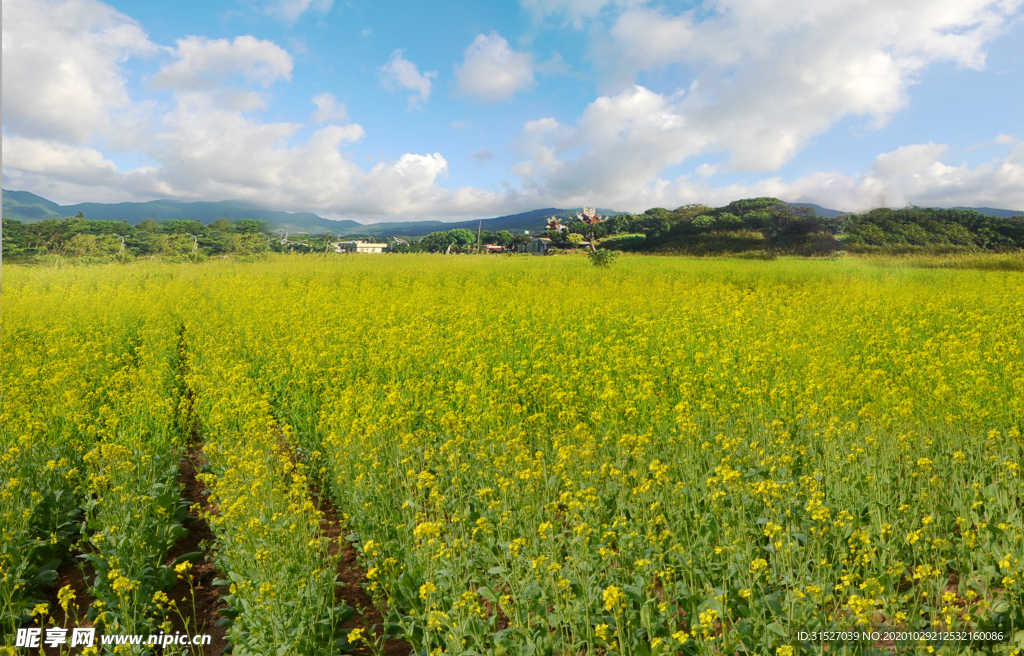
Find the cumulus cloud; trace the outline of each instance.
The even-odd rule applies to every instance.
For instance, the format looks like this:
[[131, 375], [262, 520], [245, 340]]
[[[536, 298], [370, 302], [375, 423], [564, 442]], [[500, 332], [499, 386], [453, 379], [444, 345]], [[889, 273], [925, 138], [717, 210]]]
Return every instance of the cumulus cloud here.
[[644, 188], [655, 182], [660, 171], [702, 150], [708, 137], [690, 126], [673, 99], [639, 86], [612, 96], [602, 96], [589, 105], [576, 126], [564, 126], [552, 118], [528, 121], [516, 147], [523, 160], [513, 171], [522, 179], [524, 187], [542, 194], [556, 191], [577, 198], [601, 196], [622, 201], [633, 195], [645, 193]]
[[459, 90], [468, 95], [487, 101], [498, 101], [508, 99], [517, 92], [531, 88], [534, 84], [533, 60], [530, 54], [513, 50], [506, 39], [495, 32], [488, 35], [478, 35], [465, 51], [463, 63], [454, 67]]
[[[183, 38], [170, 48], [153, 44], [134, 20], [95, 0], [3, 0], [3, 161], [7, 187], [31, 189], [59, 201], [151, 199], [244, 199], [284, 210], [309, 209], [333, 216], [403, 219], [490, 215], [547, 206], [601, 205], [636, 211], [691, 202], [723, 203], [743, 196], [768, 195], [853, 210], [878, 205], [984, 205], [1024, 209], [1024, 148], [1019, 135], [996, 134], [981, 147], [1004, 154], [978, 166], [958, 163], [943, 144], [919, 143], [881, 154], [858, 175], [824, 172], [789, 181], [773, 176], [745, 185], [715, 185], [718, 173], [741, 170], [771, 173], [798, 154], [807, 142], [852, 114], [879, 126], [906, 106], [906, 91], [925, 68], [940, 61], [970, 67], [984, 66], [984, 48], [1024, 0], [907, 0], [896, 7], [882, 0], [861, 0], [855, 11], [841, 2], [709, 0], [699, 10], [674, 14], [632, 1], [523, 0], [539, 14], [586, 20], [614, 59], [601, 62], [607, 87], [573, 120], [534, 116], [511, 146], [519, 160], [510, 173], [520, 182], [499, 192], [448, 188], [449, 163], [440, 152], [405, 153], [369, 166], [358, 166], [347, 151], [368, 136], [331, 93], [319, 93], [307, 121], [275, 122], [259, 112], [292, 75], [293, 57], [277, 44], [248, 35], [231, 39]], [[494, 33], [477, 36], [454, 71], [462, 94], [497, 102], [531, 87], [544, 66]], [[421, 72], [397, 50], [379, 72], [385, 85], [410, 91], [410, 106], [428, 101], [435, 73]], [[167, 62], [148, 82], [170, 92], [171, 102], [141, 101], [130, 94], [125, 61], [162, 53]], [[678, 90], [635, 85], [637, 74], [656, 70], [658, 80], [679, 76]], [[688, 175], [669, 177], [665, 172], [690, 159], [715, 155], [720, 163], [703, 165]], [[118, 166], [120, 149], [146, 165]], [[487, 161], [493, 154], [485, 147], [471, 153], [472, 161]], [[295, 2], [306, 13], [331, 3]], [[469, 122], [452, 121], [452, 129], [467, 129]], [[601, 38], [599, 24], [609, 27], [607, 39]]]
[[317, 108], [312, 117], [313, 122], [317, 124], [322, 124], [337, 121], [344, 121], [347, 117], [347, 111], [345, 105], [338, 102], [332, 94], [328, 93], [322, 93], [313, 97], [312, 101]]
[[[35, 189], [49, 189], [60, 200], [107, 199], [173, 198], [185, 200], [242, 199], [267, 207], [289, 210], [311, 209], [329, 216], [368, 217], [403, 219], [485, 213], [500, 200], [497, 195], [470, 189], [448, 190], [443, 184], [448, 172], [448, 161], [439, 153], [407, 153], [364, 170], [344, 154], [346, 146], [364, 139], [364, 129], [356, 124], [321, 126], [307, 138], [300, 138], [301, 123], [263, 122], [238, 110], [202, 101], [202, 96], [187, 93], [162, 120], [145, 155], [156, 164], [122, 171], [95, 152], [53, 148], [43, 143], [4, 142], [5, 175]], [[45, 175], [50, 184], [41, 184], [40, 174]]]
[[[407, 153], [365, 169], [355, 164], [344, 150], [366, 136], [361, 125], [346, 122], [345, 108], [330, 93], [317, 94], [309, 123], [268, 121], [258, 116], [270, 85], [290, 79], [293, 58], [277, 44], [245, 35], [230, 40], [188, 36], [171, 49], [153, 44], [137, 24], [104, 4], [87, 0], [4, 0], [4, 116], [3, 163], [5, 184], [42, 193], [59, 202], [142, 200], [156, 198], [203, 200], [236, 198], [286, 210], [309, 208], [329, 215], [407, 218], [485, 214], [500, 197], [480, 190], [445, 188], [449, 162], [439, 153]], [[149, 82], [171, 92], [171, 105], [132, 101], [122, 65], [128, 57], [168, 53], [170, 59]], [[104, 152], [104, 145], [117, 141], [144, 165], [124, 168]], [[399, 75], [401, 80], [426, 99], [427, 86]], [[127, 129], [134, 138], [121, 137]]]
[[[855, 4], [806, 0], [785, 3], [760, 0], [708, 0], [701, 9], [671, 15], [666, 10], [636, 5], [617, 10], [610, 27], [611, 45], [594, 52], [605, 73], [606, 92], [590, 103], [576, 122], [538, 131], [538, 122], [529, 122], [518, 142], [522, 160], [514, 170], [525, 188], [546, 195], [561, 193], [576, 199], [603, 192], [611, 199], [649, 198], [672, 186], [659, 177], [663, 170], [697, 156], [728, 154], [725, 165], [701, 171], [704, 176], [729, 171], [771, 173], [793, 159], [810, 141], [847, 116], [862, 116], [879, 127], [907, 105], [907, 89], [927, 66], [940, 62], [975, 68], [984, 66], [986, 44], [1000, 34], [1024, 0], [912, 0], [894, 5], [886, 0], [864, 0]], [[681, 80], [677, 90], [658, 93], [632, 82], [641, 71], [662, 71]]]
[[252, 36], [238, 36], [234, 40], [220, 39], [213, 40], [198, 36], [191, 36], [177, 41], [174, 53], [176, 61], [165, 66], [151, 80], [157, 87], [181, 90], [208, 91], [237, 80], [246, 83], [254, 83], [265, 88], [282, 79], [290, 79], [293, 63], [291, 56], [282, 48], [270, 41], [256, 39]]
[[985, 64], [984, 46], [1005, 28], [1009, 16], [1024, 4], [1021, 0], [909, 0], [894, 5], [886, 0], [866, 0], [857, 3], [802, 1], [717, 0], [705, 3], [705, 12], [690, 11], [674, 15], [648, 7], [634, 7], [620, 13], [610, 31], [614, 46], [601, 51], [609, 89], [628, 88], [639, 72], [681, 66], [690, 76], [679, 92], [686, 94], [678, 112], [695, 128], [711, 135], [717, 149], [729, 152], [734, 170], [773, 171], [791, 159], [812, 139], [848, 115], [864, 116], [879, 127], [907, 105], [907, 89], [927, 66], [941, 61], [978, 69]]
[[859, 209], [877, 206], [902, 206], [908, 204], [924, 206], [990, 206], [1024, 211], [1024, 145], [1017, 144], [1008, 154], [972, 168], [965, 163], [953, 164], [942, 161], [949, 148], [944, 144], [926, 143], [905, 146], [877, 157], [870, 171], [862, 177], [841, 179], [849, 195], [849, 203]]
[[134, 20], [105, 4], [91, 0], [4, 0], [2, 30], [3, 124], [8, 133], [43, 139], [61, 140], [82, 145], [98, 134], [104, 133], [133, 106], [122, 66], [128, 57], [152, 56], [160, 50]]
[[431, 93], [432, 85], [431, 79], [437, 76], [436, 71], [420, 72], [414, 63], [404, 58], [401, 50], [394, 50], [388, 63], [378, 69], [380, 79], [386, 88], [404, 88], [414, 92], [408, 99], [410, 110], [427, 101]]
[[[865, 171], [851, 175], [838, 172], [819, 172], [790, 181], [774, 176], [747, 183], [716, 185], [697, 171], [671, 180], [654, 178], [653, 182], [617, 198], [598, 194], [589, 196], [620, 209], [639, 211], [654, 206], [675, 207], [694, 202], [722, 205], [739, 198], [772, 196], [791, 202], [811, 202], [842, 211], [863, 211], [876, 207], [901, 207], [911, 204], [925, 207], [984, 206], [1024, 211], [1024, 144], [1019, 143], [1003, 155], [976, 166], [946, 162], [949, 150], [945, 144], [926, 143], [909, 145], [878, 155]], [[585, 193], [550, 198], [537, 189], [536, 196], [559, 204], [592, 202]]]
[[22, 137], [5, 137], [2, 142], [3, 160], [17, 162], [20, 171], [27, 174], [45, 174], [64, 181], [86, 184], [106, 184], [116, 180], [117, 166], [96, 149]]

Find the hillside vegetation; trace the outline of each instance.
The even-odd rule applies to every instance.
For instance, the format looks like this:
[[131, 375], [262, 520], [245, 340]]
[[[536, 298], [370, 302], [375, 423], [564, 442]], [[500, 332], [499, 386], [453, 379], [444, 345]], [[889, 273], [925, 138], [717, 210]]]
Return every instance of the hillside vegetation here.
[[[538, 231], [484, 229], [479, 232], [459, 224], [438, 224], [446, 227], [417, 238], [388, 240], [395, 252], [475, 253], [478, 245], [494, 244], [510, 251], [534, 237], [549, 238], [556, 249], [586, 248], [590, 243], [612, 250], [697, 256], [832, 256], [838, 253], [889, 255], [939, 255], [1018, 251], [1024, 248], [1024, 216], [997, 217], [970, 210], [908, 207], [901, 209], [878, 208], [862, 214], [845, 214], [832, 217], [818, 216], [813, 208], [788, 204], [772, 197], [737, 200], [719, 208], [692, 204], [672, 210], [656, 207], [638, 215], [620, 214], [594, 224], [563, 216], [560, 228]], [[208, 224], [195, 220], [150, 220], [134, 225], [124, 221], [91, 220], [81, 216], [67, 219], [55, 218], [26, 223], [4, 218], [3, 256], [18, 261], [47, 261], [55, 257], [101, 260], [154, 256], [193, 259], [231, 255], [250, 257], [269, 252], [331, 252], [338, 237], [327, 233], [284, 238], [265, 220], [221, 218]], [[375, 241], [383, 238], [367, 232], [362, 238]], [[539, 214], [526, 212], [529, 221], [540, 221]]]
[[[656, 208], [637, 216], [619, 216], [591, 229], [594, 237], [614, 237], [604, 242], [605, 246], [640, 252], [671, 252], [695, 255], [755, 253], [801, 255], [829, 255], [836, 252], [897, 254], [1016, 250], [1024, 247], [1024, 216], [1002, 218], [985, 215], [976, 211], [909, 207], [897, 210], [881, 208], [861, 214], [849, 214], [831, 218], [817, 216], [811, 209], [786, 204], [774, 198], [757, 198], [737, 201], [718, 208], [690, 204], [673, 211]], [[568, 231], [587, 229], [581, 225], [569, 225]], [[637, 237], [620, 238], [621, 234], [642, 235]]]

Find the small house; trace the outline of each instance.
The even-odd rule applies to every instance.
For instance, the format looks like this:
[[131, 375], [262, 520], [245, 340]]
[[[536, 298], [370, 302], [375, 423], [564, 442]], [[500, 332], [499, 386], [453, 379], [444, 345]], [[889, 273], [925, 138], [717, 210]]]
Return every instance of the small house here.
[[542, 238], [533, 237], [530, 242], [519, 246], [519, 252], [529, 253], [536, 255], [547, 255], [552, 249], [552, 239], [540, 237]]

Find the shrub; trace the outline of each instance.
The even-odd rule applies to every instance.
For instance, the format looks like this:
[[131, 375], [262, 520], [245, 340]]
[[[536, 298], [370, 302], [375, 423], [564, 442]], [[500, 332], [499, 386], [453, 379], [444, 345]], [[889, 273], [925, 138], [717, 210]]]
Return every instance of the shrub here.
[[617, 252], [604, 249], [589, 251], [588, 253], [588, 257], [592, 264], [597, 267], [601, 267], [605, 268], [610, 266], [618, 256]]

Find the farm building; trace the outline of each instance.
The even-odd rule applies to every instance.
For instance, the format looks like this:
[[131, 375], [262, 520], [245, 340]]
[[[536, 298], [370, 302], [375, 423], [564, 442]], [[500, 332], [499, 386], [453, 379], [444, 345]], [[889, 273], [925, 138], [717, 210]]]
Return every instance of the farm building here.
[[552, 241], [548, 238], [541, 238], [533, 237], [529, 243], [520, 245], [519, 248], [519, 252], [529, 253], [536, 255], [547, 255], [552, 249]]
[[357, 241], [345, 241], [335, 244], [335, 248], [336, 252], [356, 253], [383, 253], [389, 246], [385, 243], [376, 243]]

